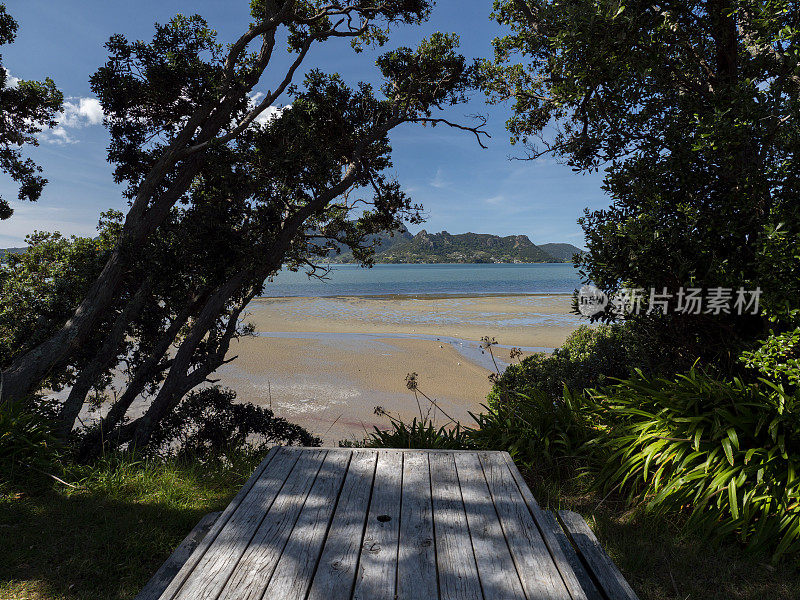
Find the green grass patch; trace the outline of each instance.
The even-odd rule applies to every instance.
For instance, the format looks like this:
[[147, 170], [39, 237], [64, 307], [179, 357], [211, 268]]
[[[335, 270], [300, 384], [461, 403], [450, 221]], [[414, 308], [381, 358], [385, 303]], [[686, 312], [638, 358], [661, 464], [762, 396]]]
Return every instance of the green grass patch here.
[[686, 529], [675, 515], [667, 517], [628, 510], [624, 497], [592, 491], [589, 478], [582, 477], [563, 478], [549, 470], [534, 471], [522, 468], [523, 475], [541, 506], [551, 510], [569, 509], [581, 514], [587, 521], [603, 546], [642, 600], [796, 600], [800, 587], [800, 572], [791, 561], [785, 561], [775, 566], [771, 565], [769, 553], [753, 553], [734, 542], [712, 542]]
[[224, 508], [256, 467], [261, 457], [244, 455], [225, 463], [198, 464], [187, 461], [138, 461], [131, 459], [107, 459], [92, 467], [67, 467], [62, 477], [78, 486], [74, 488], [41, 479], [12, 484], [0, 482], [0, 598], [11, 600], [129, 600], [133, 598], [204, 514]]

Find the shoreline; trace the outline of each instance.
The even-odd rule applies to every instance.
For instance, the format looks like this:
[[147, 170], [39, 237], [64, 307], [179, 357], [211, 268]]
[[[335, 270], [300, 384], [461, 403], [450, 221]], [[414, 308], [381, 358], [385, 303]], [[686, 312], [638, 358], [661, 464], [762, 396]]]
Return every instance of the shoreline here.
[[[560, 346], [581, 321], [570, 313], [571, 295], [538, 293], [532, 294], [410, 295], [267, 297], [253, 300], [242, 320], [254, 324], [254, 334], [231, 344], [229, 355], [238, 359], [217, 371], [220, 384], [236, 390], [239, 401], [272, 407], [276, 415], [301, 425], [330, 445], [344, 439], [361, 440], [374, 426], [387, 427], [387, 418], [373, 414], [378, 406], [407, 421], [419, 416], [420, 409], [413, 392], [406, 387], [406, 375], [416, 372], [419, 389], [435, 400], [449, 415], [467, 425], [473, 422], [469, 414], [480, 412], [493, 383], [489, 379], [496, 365], [479, 341], [485, 336], [496, 338], [498, 344], [491, 349], [500, 370], [511, 362], [510, 347], [523, 347], [523, 357]], [[437, 413], [436, 426], [446, 425], [447, 418]], [[420, 396], [423, 414], [428, 403]]]
[[303, 295], [256, 296], [252, 301], [283, 299], [296, 299], [325, 298], [338, 299], [356, 299], [360, 298], [375, 299], [398, 300], [415, 299], [424, 300], [428, 299], [473, 298], [508, 297], [545, 297], [552, 296], [573, 297], [573, 292], [553, 292], [456, 292], [450, 293], [444, 292], [422, 293], [372, 294], [338, 294], [309, 296]]

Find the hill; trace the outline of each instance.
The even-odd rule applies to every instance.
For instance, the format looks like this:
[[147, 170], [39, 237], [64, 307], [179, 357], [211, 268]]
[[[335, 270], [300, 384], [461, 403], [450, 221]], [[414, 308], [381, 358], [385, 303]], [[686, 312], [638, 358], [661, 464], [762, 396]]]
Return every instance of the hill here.
[[22, 247], [24, 248], [14, 248], [0, 249], [0, 262], [4, 262], [6, 252], [7, 253], [18, 254], [23, 252], [28, 248]]
[[[414, 236], [406, 230], [401, 230], [390, 236], [380, 238], [375, 259], [377, 263], [528, 263], [566, 262], [562, 259], [554, 256], [532, 243], [526, 235], [504, 236], [472, 233], [452, 234], [445, 231], [438, 233], [429, 233], [423, 230]], [[334, 258], [334, 262], [352, 262], [352, 254], [344, 251], [340, 256]], [[571, 259], [571, 253], [567, 260]]]
[[586, 252], [571, 244], [565, 243], [548, 243], [539, 245], [540, 248], [561, 262], [572, 262], [573, 258], [575, 254], [583, 254]]

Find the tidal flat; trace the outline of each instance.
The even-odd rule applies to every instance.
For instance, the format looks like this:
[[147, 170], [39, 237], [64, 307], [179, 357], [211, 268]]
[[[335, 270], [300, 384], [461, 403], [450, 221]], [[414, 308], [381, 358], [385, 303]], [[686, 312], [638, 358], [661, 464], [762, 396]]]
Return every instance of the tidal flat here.
[[[252, 302], [244, 319], [254, 325], [256, 334], [232, 343], [228, 356], [238, 358], [218, 371], [219, 384], [234, 388], [240, 400], [271, 407], [276, 414], [304, 426], [332, 446], [342, 439], [360, 440], [375, 426], [387, 426], [387, 418], [375, 415], [378, 406], [405, 420], [427, 413], [443, 426], [452, 418], [468, 425], [471, 421], [469, 413], [479, 412], [492, 385], [488, 375], [511, 362], [510, 348], [521, 347], [524, 356], [558, 347], [584, 320], [570, 313], [571, 296], [564, 294], [533, 294], [529, 295], [435, 296], [362, 296], [262, 298]], [[406, 375], [416, 372], [419, 389], [436, 401], [439, 411], [420, 395], [418, 401], [406, 385]], [[490, 353], [481, 347], [480, 339], [486, 335], [498, 341]]]

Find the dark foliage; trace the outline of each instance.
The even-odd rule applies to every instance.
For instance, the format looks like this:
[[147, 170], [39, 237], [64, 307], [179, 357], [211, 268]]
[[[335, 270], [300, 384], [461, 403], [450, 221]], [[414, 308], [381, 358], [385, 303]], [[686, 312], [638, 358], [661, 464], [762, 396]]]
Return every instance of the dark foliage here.
[[164, 455], [172, 454], [206, 458], [250, 445], [257, 452], [273, 445], [319, 446], [322, 441], [303, 428], [275, 415], [271, 410], [248, 403], [235, 403], [236, 394], [231, 390], [215, 386], [192, 392], [168, 415], [160, 422], [153, 434], [151, 451]]
[[[11, 179], [19, 184], [18, 199], [34, 201], [39, 198], [47, 181], [39, 174], [42, 169], [32, 160], [23, 156], [24, 146], [38, 146], [37, 135], [44, 129], [56, 125], [56, 117], [62, 106], [63, 96], [56, 88], [54, 82], [48, 77], [44, 82], [28, 81], [11, 81], [9, 72], [4, 66], [0, 55], [0, 171], [9, 175]], [[7, 11], [5, 4], [0, 4], [0, 45], [13, 43], [19, 25]], [[0, 220], [9, 218], [13, 212], [7, 200], [0, 197]]]

